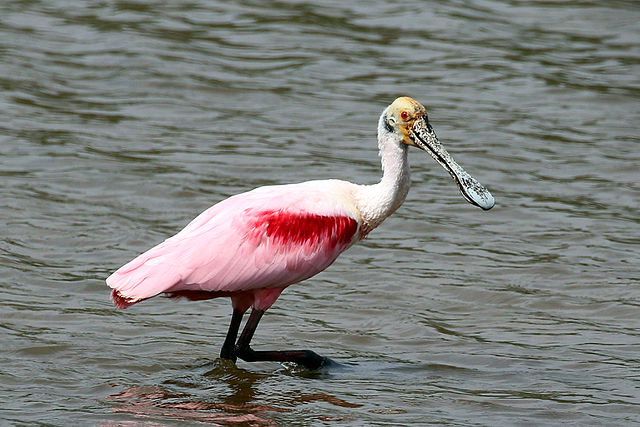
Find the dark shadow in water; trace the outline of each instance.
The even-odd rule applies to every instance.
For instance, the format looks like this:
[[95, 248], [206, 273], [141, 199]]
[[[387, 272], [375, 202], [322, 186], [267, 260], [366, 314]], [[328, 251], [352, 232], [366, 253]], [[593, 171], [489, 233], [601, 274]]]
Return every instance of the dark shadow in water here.
[[[183, 421], [208, 423], [225, 425], [234, 424], [253, 426], [274, 425], [275, 421], [266, 416], [264, 412], [284, 412], [288, 410], [277, 407], [254, 403], [256, 382], [267, 376], [239, 369], [232, 362], [219, 359], [213, 362], [213, 368], [203, 374], [204, 376], [221, 383], [219, 387], [231, 389], [225, 396], [218, 392], [214, 393], [222, 398], [220, 402], [212, 402], [194, 399], [190, 394], [170, 392], [164, 385], [150, 386], [136, 386], [128, 388], [122, 392], [108, 397], [118, 403], [114, 407], [115, 412], [132, 414], [138, 417], [157, 419], [168, 418]], [[202, 388], [202, 381], [195, 381], [191, 379], [168, 380], [163, 383], [169, 386], [183, 388]], [[188, 367], [189, 370], [201, 370], [204, 366]]]
[[[166, 380], [163, 385], [145, 386], [133, 386], [119, 393], [107, 397], [114, 402], [113, 411], [120, 413], [126, 413], [148, 419], [169, 418], [174, 420], [230, 425], [260, 426], [278, 424], [266, 414], [277, 412], [290, 412], [295, 406], [316, 401], [322, 401], [340, 407], [355, 408], [363, 405], [351, 403], [325, 393], [291, 394], [287, 393], [277, 407], [256, 401], [264, 400], [264, 396], [257, 395], [257, 389], [261, 381], [272, 378], [274, 374], [257, 373], [240, 368], [230, 361], [218, 359], [194, 366], [185, 367], [189, 372], [205, 370], [202, 374], [179, 379]], [[329, 375], [329, 371], [349, 369], [347, 366], [338, 364], [318, 371], [310, 371], [292, 364], [282, 366], [281, 373], [309, 378], [320, 378]], [[221, 400], [212, 402], [194, 399], [189, 393], [172, 392], [168, 388], [192, 388], [202, 392], [203, 387], [210, 388], [203, 385], [203, 378], [213, 384], [212, 393]], [[102, 425], [111, 425], [107, 422]]]

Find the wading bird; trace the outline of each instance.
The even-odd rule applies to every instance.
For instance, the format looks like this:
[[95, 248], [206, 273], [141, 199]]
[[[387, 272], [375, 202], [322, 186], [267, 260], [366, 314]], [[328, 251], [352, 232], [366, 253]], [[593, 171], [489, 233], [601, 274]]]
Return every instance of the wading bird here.
[[[230, 326], [220, 354], [221, 358], [229, 360], [294, 362], [312, 370], [330, 364], [331, 360], [308, 350], [278, 351], [254, 351], [249, 345], [260, 319], [288, 286], [309, 278], [326, 269], [343, 252], [378, 226], [404, 202], [410, 186], [409, 168], [407, 158], [408, 147], [413, 146], [427, 152], [451, 174], [466, 201], [485, 210], [492, 209], [494, 198], [479, 182], [464, 171], [441, 145], [428, 119], [427, 111], [421, 104], [409, 97], [399, 97], [383, 111], [378, 124], [378, 140], [383, 173], [381, 181], [373, 185], [359, 185], [339, 180], [319, 180], [293, 184], [261, 187], [229, 198], [216, 204], [203, 212], [178, 233], [127, 263], [106, 279], [114, 304], [121, 309], [162, 293], [197, 300], [230, 296], [233, 310]], [[243, 315], [251, 307], [251, 314], [236, 342]]]

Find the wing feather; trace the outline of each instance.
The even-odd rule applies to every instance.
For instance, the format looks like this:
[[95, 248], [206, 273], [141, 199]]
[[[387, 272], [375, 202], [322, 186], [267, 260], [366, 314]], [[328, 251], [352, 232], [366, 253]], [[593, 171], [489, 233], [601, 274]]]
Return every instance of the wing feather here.
[[330, 184], [321, 187], [302, 184], [264, 187], [226, 199], [203, 212], [178, 233], [124, 265], [107, 279], [107, 284], [132, 303], [161, 293], [191, 290], [235, 292], [242, 290], [287, 286], [313, 276], [330, 265], [338, 255], [359, 239], [359, 225], [356, 216], [342, 200], [344, 196]]

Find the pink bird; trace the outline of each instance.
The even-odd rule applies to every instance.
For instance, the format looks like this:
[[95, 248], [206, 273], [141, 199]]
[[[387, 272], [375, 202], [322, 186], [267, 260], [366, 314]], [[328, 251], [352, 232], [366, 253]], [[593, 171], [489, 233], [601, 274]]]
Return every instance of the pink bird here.
[[[494, 200], [490, 192], [460, 167], [442, 146], [429, 122], [425, 107], [410, 97], [399, 97], [383, 111], [378, 124], [378, 140], [383, 173], [381, 181], [373, 185], [359, 185], [339, 180], [319, 180], [294, 184], [262, 187], [226, 199], [204, 211], [178, 233], [127, 263], [105, 280], [112, 289], [111, 298], [116, 306], [122, 309], [162, 293], [197, 300], [230, 296], [233, 310], [232, 319], [220, 354], [221, 358], [230, 360], [295, 362], [311, 370], [332, 364], [331, 360], [308, 350], [278, 351], [255, 351], [249, 345], [260, 319], [288, 286], [312, 277], [332, 264], [339, 255], [378, 226], [404, 202], [410, 186], [409, 168], [407, 158], [408, 147], [413, 146], [427, 152], [450, 173], [467, 201], [485, 210], [493, 208]], [[239, 338], [238, 333], [243, 315], [251, 307], [251, 313]]]

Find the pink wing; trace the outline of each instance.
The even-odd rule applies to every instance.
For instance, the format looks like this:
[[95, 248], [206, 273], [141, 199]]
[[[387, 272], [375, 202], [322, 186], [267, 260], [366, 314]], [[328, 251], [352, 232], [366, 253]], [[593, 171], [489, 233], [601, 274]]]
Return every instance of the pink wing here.
[[347, 209], [331, 191], [322, 191], [304, 184], [264, 187], [226, 199], [205, 211], [177, 234], [139, 256], [112, 274], [107, 280], [108, 285], [127, 301], [126, 305], [166, 292], [190, 291], [227, 292], [275, 287], [284, 287], [310, 277], [325, 269], [346, 249], [358, 239], [359, 226], [354, 214]]

